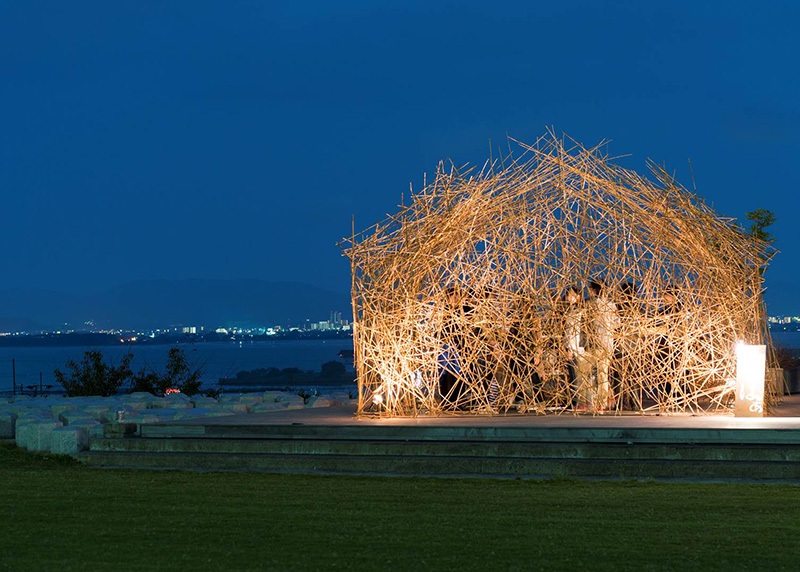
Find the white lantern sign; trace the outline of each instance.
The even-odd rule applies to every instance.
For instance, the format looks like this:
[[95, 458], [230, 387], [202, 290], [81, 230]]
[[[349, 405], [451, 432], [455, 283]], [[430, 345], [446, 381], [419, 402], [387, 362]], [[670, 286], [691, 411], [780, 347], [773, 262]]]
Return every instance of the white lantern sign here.
[[736, 376], [735, 417], [762, 417], [764, 410], [765, 373], [766, 369], [766, 345], [750, 345], [739, 342], [736, 347], [737, 365]]

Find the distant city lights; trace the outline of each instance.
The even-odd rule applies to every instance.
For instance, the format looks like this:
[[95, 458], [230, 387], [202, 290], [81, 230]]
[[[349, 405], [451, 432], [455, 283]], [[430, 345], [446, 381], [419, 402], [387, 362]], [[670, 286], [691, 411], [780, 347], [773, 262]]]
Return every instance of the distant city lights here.
[[800, 324], [800, 316], [772, 316], [767, 318], [770, 324], [779, 324], [783, 325], [788, 324]]
[[342, 318], [342, 312], [332, 311], [328, 320], [314, 321], [307, 319], [298, 326], [283, 326], [279, 325], [267, 326], [224, 326], [208, 328], [204, 326], [192, 325], [178, 325], [148, 330], [135, 331], [127, 329], [97, 327], [94, 319], [84, 321], [79, 329], [64, 328], [57, 330], [49, 330], [0, 332], [0, 337], [13, 336], [57, 336], [73, 334], [101, 334], [114, 336], [122, 343], [134, 343], [143, 338], [153, 339], [157, 337], [182, 335], [187, 336], [202, 336], [208, 334], [214, 334], [234, 337], [241, 336], [276, 336], [289, 332], [350, 332], [352, 327], [349, 321]]

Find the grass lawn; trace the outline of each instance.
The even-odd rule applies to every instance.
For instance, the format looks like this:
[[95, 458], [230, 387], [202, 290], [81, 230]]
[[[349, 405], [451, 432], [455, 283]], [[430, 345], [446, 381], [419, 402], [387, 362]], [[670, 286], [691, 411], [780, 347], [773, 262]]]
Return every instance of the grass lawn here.
[[175, 472], [165, 471], [91, 470], [68, 459], [28, 454], [4, 443], [0, 448], [0, 570], [318, 570], [485, 570], [528, 569], [575, 570], [749, 569], [796, 570], [800, 567], [800, 487], [783, 486], [616, 483], [576, 481], [511, 481]]

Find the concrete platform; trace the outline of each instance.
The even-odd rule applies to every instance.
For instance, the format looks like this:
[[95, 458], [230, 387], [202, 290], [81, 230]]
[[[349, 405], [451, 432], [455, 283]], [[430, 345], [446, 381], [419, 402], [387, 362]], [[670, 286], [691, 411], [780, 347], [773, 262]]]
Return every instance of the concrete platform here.
[[438, 416], [419, 416], [415, 418], [399, 417], [392, 418], [367, 415], [356, 417], [356, 406], [347, 406], [273, 411], [244, 415], [179, 421], [171, 424], [230, 424], [234, 419], [237, 425], [279, 425], [300, 423], [318, 425], [322, 424], [371, 425], [394, 426], [398, 425], [429, 426], [533, 426], [616, 425], [622, 427], [668, 426], [673, 427], [757, 428], [782, 425], [787, 428], [800, 428], [800, 395], [789, 395], [767, 416], [760, 418], [737, 418], [732, 415], [718, 414], [703, 415], [675, 414], [666, 415], [633, 413], [589, 415], [562, 414], [558, 415], [543, 415], [514, 413], [491, 415], [453, 414]]
[[772, 417], [743, 419], [730, 416], [571, 416], [518, 415], [421, 417], [410, 419], [355, 417], [354, 407], [334, 407], [188, 420], [140, 425], [137, 436], [130, 427], [108, 427], [107, 438], [91, 440], [89, 451], [78, 456], [93, 466], [350, 474], [544, 478], [561, 477], [612, 479], [626, 478], [703, 481], [800, 483], [800, 417], [780, 415], [800, 408], [800, 398], [792, 397]]
[[488, 416], [467, 415], [423, 416], [412, 418], [380, 418], [367, 416], [355, 417], [355, 407], [338, 407], [270, 412], [236, 416], [186, 420], [141, 426], [141, 437], [187, 437], [288, 438], [294, 436], [325, 438], [346, 435], [350, 438], [406, 439], [412, 437], [419, 439], [519, 440], [627, 442], [633, 440], [640, 442], [739, 443], [800, 443], [800, 417], [782, 416], [795, 410], [800, 414], [800, 396], [792, 396], [769, 418], [740, 418], [722, 415], [614, 415], [594, 416], [513, 414]]

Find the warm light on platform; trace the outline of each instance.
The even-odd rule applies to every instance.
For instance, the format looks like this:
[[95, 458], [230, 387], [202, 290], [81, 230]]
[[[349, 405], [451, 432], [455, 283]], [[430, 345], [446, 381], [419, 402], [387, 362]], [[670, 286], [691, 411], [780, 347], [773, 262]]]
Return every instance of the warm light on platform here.
[[749, 345], [741, 342], [736, 345], [737, 368], [735, 404], [735, 416], [740, 417], [763, 417], [766, 362], [766, 345]]

